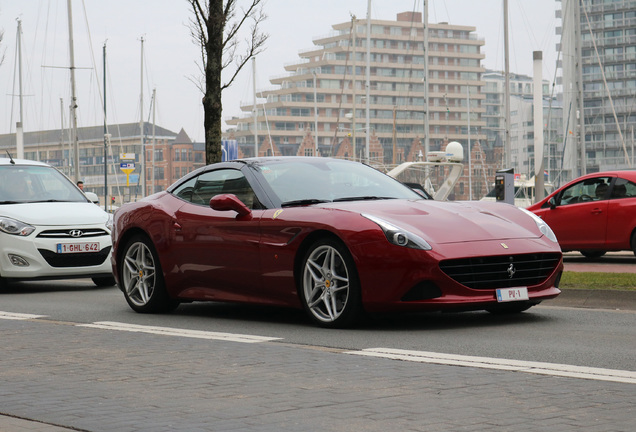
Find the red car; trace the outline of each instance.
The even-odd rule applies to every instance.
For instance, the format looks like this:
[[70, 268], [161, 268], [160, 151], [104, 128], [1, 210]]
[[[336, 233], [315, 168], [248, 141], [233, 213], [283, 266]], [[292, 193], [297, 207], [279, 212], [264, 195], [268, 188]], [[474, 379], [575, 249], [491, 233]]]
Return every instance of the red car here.
[[591, 258], [600, 257], [608, 251], [633, 250], [636, 255], [636, 171], [609, 171], [585, 175], [570, 182], [557, 190], [540, 202], [526, 208], [543, 219], [554, 231], [563, 251], [579, 250], [584, 256]]
[[562, 255], [553, 233], [543, 221], [527, 211], [495, 203], [455, 203], [430, 201], [400, 182], [362, 163], [317, 157], [251, 158], [210, 165], [192, 172], [164, 191], [121, 207], [114, 215], [112, 263], [115, 275], [130, 307], [137, 312], [169, 311], [182, 302], [201, 301], [245, 302], [303, 308], [314, 322], [324, 327], [341, 327], [353, 324], [363, 313], [432, 310], [489, 310], [495, 312], [519, 312], [559, 294], [558, 284], [562, 270]]

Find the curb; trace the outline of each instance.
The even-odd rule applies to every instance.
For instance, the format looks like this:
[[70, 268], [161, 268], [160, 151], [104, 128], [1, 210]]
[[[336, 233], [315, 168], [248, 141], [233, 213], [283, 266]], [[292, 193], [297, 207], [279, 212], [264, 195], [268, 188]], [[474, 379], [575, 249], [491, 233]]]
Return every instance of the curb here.
[[588, 290], [566, 289], [557, 297], [542, 304], [549, 306], [556, 306], [582, 308], [597, 309], [624, 310], [636, 310], [636, 292], [632, 291], [604, 290]]

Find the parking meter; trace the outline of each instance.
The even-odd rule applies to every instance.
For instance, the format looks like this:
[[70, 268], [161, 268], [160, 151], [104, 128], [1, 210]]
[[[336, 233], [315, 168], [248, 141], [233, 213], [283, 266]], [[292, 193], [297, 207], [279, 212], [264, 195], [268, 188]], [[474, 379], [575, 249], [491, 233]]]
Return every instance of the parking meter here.
[[495, 193], [497, 202], [504, 202], [510, 204], [514, 204], [514, 168], [503, 170], [497, 170], [495, 177]]

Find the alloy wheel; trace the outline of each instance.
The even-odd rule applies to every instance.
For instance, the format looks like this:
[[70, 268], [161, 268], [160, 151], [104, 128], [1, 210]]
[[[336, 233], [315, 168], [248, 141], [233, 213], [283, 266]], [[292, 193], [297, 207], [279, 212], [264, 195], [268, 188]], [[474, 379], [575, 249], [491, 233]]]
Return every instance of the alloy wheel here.
[[124, 265], [122, 271], [123, 284], [126, 296], [132, 304], [138, 307], [143, 307], [147, 305], [152, 298], [156, 285], [156, 272], [154, 258], [152, 253], [148, 246], [142, 242], [135, 242], [126, 250], [124, 258]]
[[303, 279], [304, 300], [308, 309], [317, 320], [326, 323], [334, 322], [346, 311], [350, 295], [349, 271], [345, 261], [336, 248], [330, 245], [322, 245], [315, 248], [305, 261]]

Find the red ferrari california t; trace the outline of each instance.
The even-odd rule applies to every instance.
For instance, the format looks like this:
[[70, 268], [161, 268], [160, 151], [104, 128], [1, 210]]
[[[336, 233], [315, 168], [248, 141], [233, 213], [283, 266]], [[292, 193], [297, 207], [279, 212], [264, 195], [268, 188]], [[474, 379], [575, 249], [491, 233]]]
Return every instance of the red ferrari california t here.
[[318, 157], [275, 157], [246, 159], [209, 165], [190, 173], [162, 192], [123, 206], [114, 214], [112, 263], [115, 277], [130, 307], [137, 312], [166, 312], [185, 302], [200, 301], [244, 302], [303, 308], [311, 320], [324, 327], [351, 326], [363, 313], [446, 310], [487, 310], [493, 312], [519, 312], [559, 294], [558, 284], [563, 270], [561, 249], [548, 225], [530, 212], [506, 204], [481, 202], [439, 202], [430, 200], [394, 179], [363, 163]]

